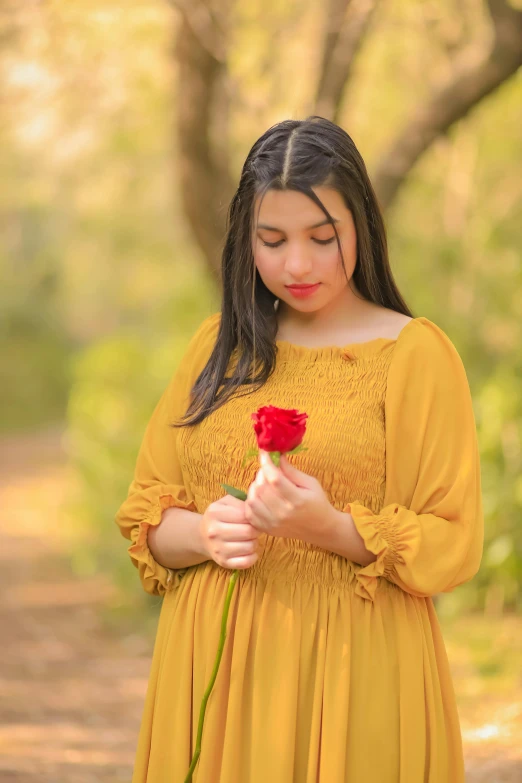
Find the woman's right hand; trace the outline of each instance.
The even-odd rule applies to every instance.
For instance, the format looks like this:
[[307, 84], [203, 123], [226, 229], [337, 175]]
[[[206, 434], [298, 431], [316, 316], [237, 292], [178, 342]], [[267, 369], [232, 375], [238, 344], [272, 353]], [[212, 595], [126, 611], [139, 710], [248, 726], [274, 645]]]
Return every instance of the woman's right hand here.
[[258, 558], [257, 549], [257, 539], [261, 533], [246, 520], [244, 513], [245, 502], [228, 494], [209, 505], [203, 515], [200, 522], [200, 531], [204, 546], [209, 557], [222, 567], [230, 569], [246, 569], [253, 565]]

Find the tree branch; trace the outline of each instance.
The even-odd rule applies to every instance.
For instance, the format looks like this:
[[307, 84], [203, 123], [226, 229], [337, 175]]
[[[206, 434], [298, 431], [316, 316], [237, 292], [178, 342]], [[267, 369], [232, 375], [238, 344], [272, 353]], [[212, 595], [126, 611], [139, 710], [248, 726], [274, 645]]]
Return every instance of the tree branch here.
[[350, 78], [353, 61], [364, 41], [379, 0], [330, 0], [327, 16], [327, 21], [323, 45], [323, 55], [314, 102], [314, 113], [338, 123], [343, 95]]
[[431, 96], [425, 105], [420, 106], [395, 137], [377, 166], [372, 178], [381, 206], [385, 209], [392, 203], [407, 175], [435, 138], [447, 132], [454, 123], [461, 119], [478, 103], [516, 72], [522, 64], [522, 12], [515, 10], [503, 0], [488, 0], [492, 23], [493, 37], [492, 44], [486, 52], [470, 47], [462, 52], [457, 61], [451, 80]]

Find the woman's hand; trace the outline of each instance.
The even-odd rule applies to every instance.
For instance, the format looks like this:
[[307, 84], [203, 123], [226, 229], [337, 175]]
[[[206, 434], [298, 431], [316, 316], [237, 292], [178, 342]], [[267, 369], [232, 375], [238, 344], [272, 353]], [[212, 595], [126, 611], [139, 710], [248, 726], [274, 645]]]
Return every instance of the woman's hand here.
[[261, 466], [254, 481], [250, 486], [245, 501], [245, 517], [252, 526], [265, 533], [278, 537], [297, 538], [314, 543], [319, 539], [319, 534], [332, 520], [335, 510], [329, 501], [319, 481], [313, 477], [296, 469], [288, 460], [285, 454], [281, 455], [279, 468], [275, 466], [270, 457], [269, 453], [259, 449]]
[[205, 553], [220, 566], [231, 569], [241, 569], [248, 568], [254, 564], [258, 558], [257, 547], [257, 539], [261, 533], [245, 520], [245, 501], [230, 495], [226, 495], [209, 505], [200, 519], [200, 526], [199, 530]]

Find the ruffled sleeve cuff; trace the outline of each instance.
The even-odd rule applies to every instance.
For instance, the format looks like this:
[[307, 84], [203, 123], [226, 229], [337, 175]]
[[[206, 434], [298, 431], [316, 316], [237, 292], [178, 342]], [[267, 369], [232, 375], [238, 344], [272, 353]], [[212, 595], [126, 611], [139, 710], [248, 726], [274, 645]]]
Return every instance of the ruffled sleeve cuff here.
[[380, 577], [388, 578], [394, 570], [394, 564], [403, 561], [399, 551], [401, 547], [399, 540], [399, 534], [397, 524], [397, 514], [400, 508], [399, 504], [391, 504], [383, 509], [380, 513], [376, 514], [361, 504], [356, 502], [348, 504], [342, 511], [351, 514], [356, 528], [363, 539], [366, 549], [378, 556], [376, 560], [357, 571], [355, 591], [357, 595], [367, 600], [373, 601]]
[[188, 568], [176, 569], [166, 568], [158, 563], [153, 557], [148, 545], [147, 537], [149, 528], [160, 523], [163, 510], [172, 507], [178, 507], [193, 511], [198, 511], [193, 500], [188, 500], [185, 487], [175, 485], [167, 493], [159, 495], [158, 499], [151, 508], [149, 513], [131, 532], [131, 539], [133, 543], [128, 547], [128, 552], [134, 565], [137, 567], [144, 590], [150, 594], [163, 596], [166, 592], [176, 590]]

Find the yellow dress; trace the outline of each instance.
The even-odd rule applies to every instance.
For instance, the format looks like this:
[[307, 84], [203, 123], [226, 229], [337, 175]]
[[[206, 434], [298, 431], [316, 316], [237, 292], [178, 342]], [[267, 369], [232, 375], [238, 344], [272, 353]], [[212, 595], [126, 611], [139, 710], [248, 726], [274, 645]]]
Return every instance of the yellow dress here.
[[194, 428], [171, 429], [167, 425], [185, 412], [190, 389], [214, 346], [221, 315], [218, 311], [202, 321], [156, 407], [145, 432], [128, 494], [115, 516], [122, 535], [132, 541], [128, 550], [146, 592], [163, 597], [135, 762], [132, 783], [184, 783], [194, 751], [202, 698], [212, 675], [220, 634], [222, 613], [231, 572], [211, 561], [175, 571], [156, 563], [147, 546], [147, 529], [160, 522], [162, 510], [173, 505], [202, 513], [209, 504], [225, 494], [221, 482], [247, 491], [260, 466], [257, 458], [241, 468], [244, 452], [257, 444], [250, 414], [267, 403], [308, 413], [304, 452], [289, 456], [296, 468], [317, 477], [335, 508], [350, 513], [367, 547], [378, 559], [365, 567], [302, 540], [259, 536], [257, 563], [239, 572], [230, 607], [225, 645], [218, 674], [207, 704], [200, 756], [193, 777], [193, 783], [465, 783], [459, 719], [446, 651], [432, 597], [470, 580], [479, 568], [484, 541], [480, 467], [474, 414], [467, 377], [460, 355], [446, 334], [425, 316], [410, 320], [396, 339], [378, 338], [362, 343], [312, 348], [278, 340], [277, 367], [267, 383], [254, 394], [235, 397]]

